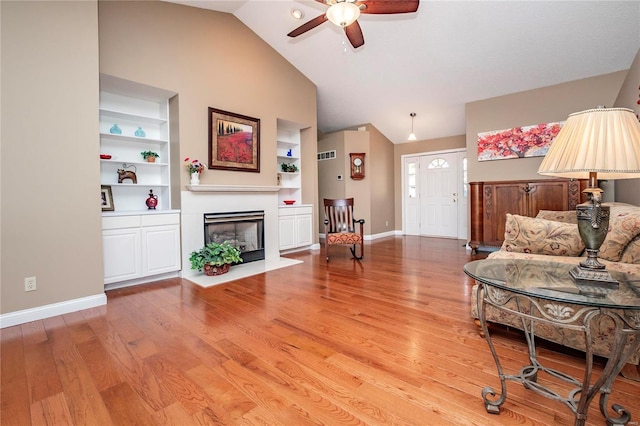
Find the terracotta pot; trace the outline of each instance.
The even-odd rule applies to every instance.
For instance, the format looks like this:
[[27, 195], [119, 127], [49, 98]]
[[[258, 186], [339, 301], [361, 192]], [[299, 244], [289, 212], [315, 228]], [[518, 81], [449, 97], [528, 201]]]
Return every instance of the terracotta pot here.
[[223, 274], [228, 272], [231, 265], [229, 264], [225, 264], [221, 266], [214, 266], [206, 264], [204, 266], [204, 271], [205, 275], [210, 276], [214, 276]]
[[152, 156], [148, 156], [147, 158], [147, 162], [154, 163], [156, 161], [156, 157]]

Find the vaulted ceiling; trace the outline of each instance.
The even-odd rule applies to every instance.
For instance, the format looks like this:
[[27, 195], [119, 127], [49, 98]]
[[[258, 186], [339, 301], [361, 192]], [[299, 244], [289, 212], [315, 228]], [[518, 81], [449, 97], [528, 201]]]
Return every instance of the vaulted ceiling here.
[[[321, 132], [330, 132], [370, 122], [394, 143], [405, 143], [411, 128], [410, 112], [416, 112], [414, 127], [418, 140], [465, 134], [465, 103], [627, 69], [640, 48], [640, 1], [421, 1], [417, 12], [405, 15], [361, 15], [359, 21], [366, 44], [356, 50], [351, 47], [341, 28], [327, 22], [296, 38], [286, 37], [291, 30], [325, 12], [327, 7], [319, 2], [310, 0], [171, 0], [174, 2], [233, 14], [318, 86], [318, 127]], [[305, 17], [298, 21], [290, 14], [293, 8], [304, 12]]]

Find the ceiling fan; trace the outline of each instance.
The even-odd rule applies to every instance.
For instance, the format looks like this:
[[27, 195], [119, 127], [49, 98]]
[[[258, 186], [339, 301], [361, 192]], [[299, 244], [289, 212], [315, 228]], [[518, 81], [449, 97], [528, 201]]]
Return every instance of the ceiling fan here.
[[419, 0], [314, 0], [320, 3], [329, 6], [325, 14], [319, 16], [309, 21], [295, 29], [288, 34], [289, 37], [296, 37], [318, 26], [328, 20], [344, 29], [347, 37], [354, 48], [358, 48], [364, 44], [364, 37], [360, 26], [357, 20], [360, 14], [388, 14], [411, 13], [417, 11], [419, 4]]

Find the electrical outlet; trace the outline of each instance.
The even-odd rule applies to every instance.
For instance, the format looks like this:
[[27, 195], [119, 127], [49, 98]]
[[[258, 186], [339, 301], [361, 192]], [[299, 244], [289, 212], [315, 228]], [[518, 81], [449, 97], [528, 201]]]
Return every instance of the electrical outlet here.
[[389, 222], [387, 221], [385, 221], [385, 226], [388, 227], [389, 226]]
[[36, 277], [26, 277], [24, 281], [25, 290], [26, 292], [30, 291], [34, 291], [37, 290]]

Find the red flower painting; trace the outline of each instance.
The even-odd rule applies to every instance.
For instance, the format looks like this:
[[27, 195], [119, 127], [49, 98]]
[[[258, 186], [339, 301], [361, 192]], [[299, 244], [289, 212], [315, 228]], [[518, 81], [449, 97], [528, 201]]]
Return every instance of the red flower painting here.
[[564, 122], [554, 122], [552, 123], [547, 123], [488, 132], [478, 134], [478, 161], [485, 161], [503, 159], [545, 156], [553, 140], [559, 132]]

